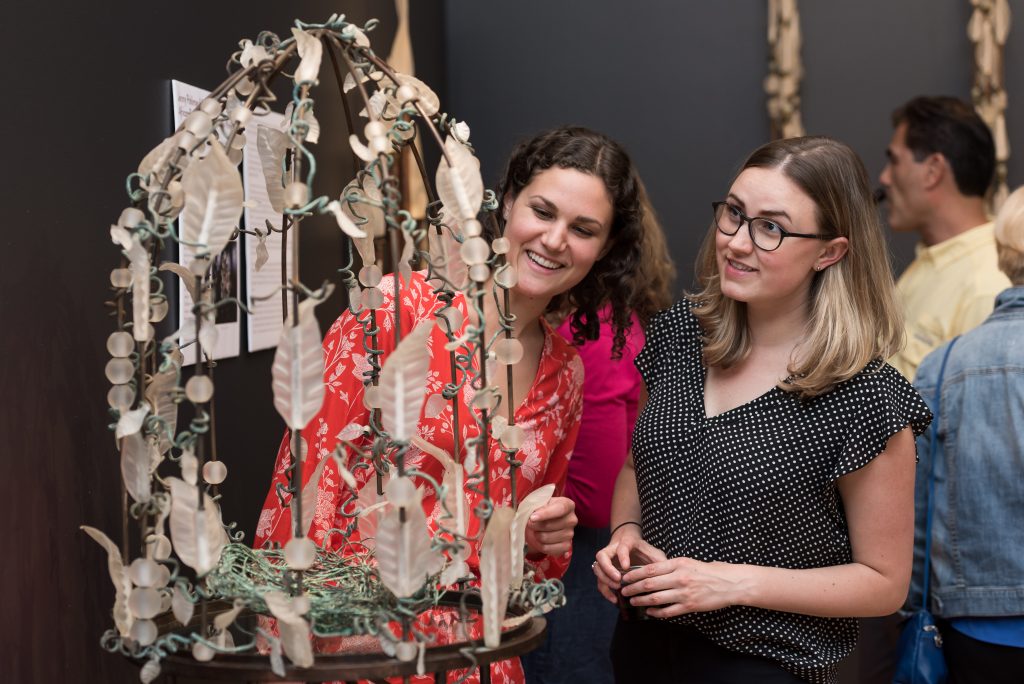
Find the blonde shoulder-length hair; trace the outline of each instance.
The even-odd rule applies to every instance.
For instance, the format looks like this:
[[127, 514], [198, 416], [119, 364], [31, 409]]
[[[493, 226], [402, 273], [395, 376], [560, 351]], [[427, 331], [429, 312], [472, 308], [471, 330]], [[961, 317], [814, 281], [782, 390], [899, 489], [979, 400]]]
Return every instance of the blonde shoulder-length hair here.
[[[801, 137], [773, 141], [752, 152], [739, 173], [748, 168], [778, 169], [814, 201], [821, 234], [848, 238], [848, 251], [842, 259], [813, 276], [809, 319], [803, 341], [788, 370], [792, 376], [779, 387], [807, 399], [830, 391], [837, 384], [852, 377], [874, 359], [886, 359], [903, 346], [904, 327], [886, 246], [865, 167], [854, 151], [845, 144], [826, 137]], [[716, 228], [713, 221], [697, 260], [697, 277], [702, 290], [686, 295], [696, 304], [693, 310], [704, 331], [704, 364], [726, 368], [744, 359], [750, 351], [751, 341], [746, 319], [746, 305], [722, 295], [715, 245]]]

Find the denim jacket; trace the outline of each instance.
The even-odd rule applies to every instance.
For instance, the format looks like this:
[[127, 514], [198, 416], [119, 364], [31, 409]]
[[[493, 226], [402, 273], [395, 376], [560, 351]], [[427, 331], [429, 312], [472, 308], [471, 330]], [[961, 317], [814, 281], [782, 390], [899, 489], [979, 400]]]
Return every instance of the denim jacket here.
[[[920, 364], [915, 385], [939, 420], [935, 463], [934, 508], [932, 529], [930, 607], [935, 614], [948, 618], [966, 616], [1024, 616], [1024, 286], [1016, 286], [999, 293], [993, 313], [978, 327], [960, 337], [949, 356], [942, 385], [940, 412], [935, 410], [935, 387], [946, 343], [934, 351]], [[928, 480], [932, 465], [930, 457], [931, 429], [918, 438], [917, 450], [920, 457], [916, 476], [914, 569], [908, 607], [921, 607]]]

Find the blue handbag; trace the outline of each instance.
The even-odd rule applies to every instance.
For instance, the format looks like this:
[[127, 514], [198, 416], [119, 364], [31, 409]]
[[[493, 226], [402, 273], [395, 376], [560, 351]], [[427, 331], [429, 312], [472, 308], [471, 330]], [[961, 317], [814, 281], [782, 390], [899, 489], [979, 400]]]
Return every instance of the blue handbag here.
[[930, 453], [930, 470], [928, 482], [927, 512], [925, 532], [925, 556], [923, 572], [922, 606], [914, 612], [902, 630], [897, 649], [897, 665], [893, 684], [945, 684], [948, 672], [942, 648], [942, 638], [928, 607], [930, 574], [931, 532], [934, 504], [934, 471], [936, 455], [942, 383], [949, 354], [958, 338], [954, 338], [946, 348], [941, 364], [936, 387], [934, 404], [935, 408], [931, 428]]

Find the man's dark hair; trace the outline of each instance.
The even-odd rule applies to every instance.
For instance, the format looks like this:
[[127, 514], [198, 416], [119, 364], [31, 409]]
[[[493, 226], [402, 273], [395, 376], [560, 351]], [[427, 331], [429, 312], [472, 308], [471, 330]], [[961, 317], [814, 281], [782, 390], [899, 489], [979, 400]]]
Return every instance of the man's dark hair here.
[[918, 162], [936, 152], [943, 155], [951, 166], [958, 189], [965, 196], [985, 196], [993, 178], [995, 166], [995, 151], [993, 139], [990, 129], [969, 104], [954, 97], [942, 96], [920, 96], [911, 100], [892, 113], [893, 127], [906, 123], [906, 144]]

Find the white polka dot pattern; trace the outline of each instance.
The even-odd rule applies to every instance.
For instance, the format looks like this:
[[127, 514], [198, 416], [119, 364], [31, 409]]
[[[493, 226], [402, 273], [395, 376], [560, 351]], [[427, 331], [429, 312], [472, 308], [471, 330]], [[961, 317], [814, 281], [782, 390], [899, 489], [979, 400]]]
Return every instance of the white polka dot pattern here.
[[[864, 466], [883, 450], [889, 438], [909, 424], [917, 435], [930, 423], [931, 415], [920, 396], [897, 371], [879, 359], [826, 394], [806, 401], [777, 387], [739, 407], [710, 418], [705, 417], [703, 397], [705, 372], [701, 354], [701, 331], [686, 299], [659, 315], [648, 329], [646, 345], [635, 362], [647, 385], [649, 400], [635, 428], [633, 445], [644, 537], [671, 557], [793, 568], [827, 567], [852, 561], [848, 527], [835, 480]], [[682, 616], [675, 621], [691, 624], [722, 647], [778, 660], [786, 669], [810, 682], [834, 682], [836, 664], [853, 650], [858, 633], [854, 618], [832, 619], [734, 605], [721, 610]]]

